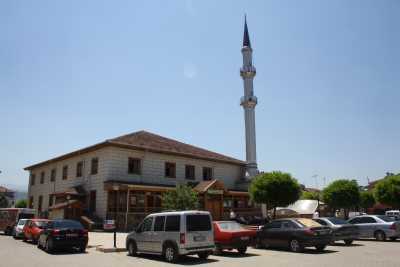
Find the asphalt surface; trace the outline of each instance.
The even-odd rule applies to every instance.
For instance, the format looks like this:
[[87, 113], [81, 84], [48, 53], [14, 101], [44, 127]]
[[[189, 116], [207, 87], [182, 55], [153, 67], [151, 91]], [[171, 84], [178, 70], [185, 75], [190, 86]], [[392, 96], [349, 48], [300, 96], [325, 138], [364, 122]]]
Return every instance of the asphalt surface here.
[[[392, 242], [378, 242], [372, 241], [356, 241], [352, 246], [348, 247], [341, 245], [328, 246], [325, 252], [317, 252], [312, 249], [307, 250], [303, 253], [293, 253], [283, 250], [249, 249], [247, 256], [240, 256], [233, 252], [228, 252], [221, 256], [212, 256], [206, 261], [202, 261], [195, 256], [185, 257], [178, 263], [173, 265], [212, 266], [225, 267], [238, 266], [250, 266], [254, 267], [269, 266], [293, 266], [322, 267], [327, 266], [338, 267], [351, 266], [374, 267], [372, 266], [396, 267], [400, 267], [400, 241]], [[39, 249], [35, 245], [11, 238], [11, 237], [0, 235], [0, 267], [21, 267], [25, 266], [34, 267], [88, 267], [92, 266], [99, 267], [142, 266], [154, 267], [172, 265], [164, 262], [160, 257], [154, 256], [147, 256], [133, 257], [127, 256], [127, 252], [113, 253], [104, 253], [96, 251], [94, 248], [89, 248], [86, 253], [81, 253], [61, 252], [51, 255]]]

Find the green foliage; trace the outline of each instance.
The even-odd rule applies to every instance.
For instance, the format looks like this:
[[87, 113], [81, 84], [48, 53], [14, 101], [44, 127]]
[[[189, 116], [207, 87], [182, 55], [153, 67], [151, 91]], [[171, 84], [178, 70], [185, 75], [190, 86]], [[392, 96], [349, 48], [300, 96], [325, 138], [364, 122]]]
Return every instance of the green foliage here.
[[320, 200], [321, 198], [321, 196], [319, 192], [314, 192], [302, 191], [301, 199], [306, 200]]
[[21, 199], [17, 201], [15, 205], [16, 208], [27, 208], [27, 200], [23, 199]]
[[0, 208], [7, 208], [8, 206], [8, 201], [6, 197], [2, 194], [0, 194]]
[[276, 207], [284, 207], [293, 203], [299, 199], [301, 194], [301, 189], [296, 179], [293, 178], [289, 173], [285, 173], [278, 171], [272, 171], [274, 172], [264, 173], [259, 175], [253, 179], [249, 189], [250, 195], [253, 201], [260, 203], [266, 204], [268, 208], [272, 207], [274, 210], [274, 216], [275, 214]]
[[391, 175], [386, 177], [375, 186], [374, 193], [375, 198], [378, 202], [389, 205], [395, 208], [400, 208], [400, 174], [396, 174], [398, 175]]
[[190, 210], [197, 209], [198, 205], [198, 198], [197, 194], [191, 187], [183, 185], [178, 185], [175, 190], [172, 190], [167, 192], [163, 195], [162, 204], [164, 209], [167, 210]]
[[360, 206], [365, 209], [372, 208], [375, 203], [376, 202], [372, 192], [366, 191], [362, 191], [360, 194]]
[[338, 209], [339, 208], [347, 209], [358, 206], [360, 202], [360, 194], [359, 187], [356, 180], [350, 180], [340, 179], [342, 180], [337, 180], [333, 182], [329, 185], [323, 190], [323, 201], [332, 208]]

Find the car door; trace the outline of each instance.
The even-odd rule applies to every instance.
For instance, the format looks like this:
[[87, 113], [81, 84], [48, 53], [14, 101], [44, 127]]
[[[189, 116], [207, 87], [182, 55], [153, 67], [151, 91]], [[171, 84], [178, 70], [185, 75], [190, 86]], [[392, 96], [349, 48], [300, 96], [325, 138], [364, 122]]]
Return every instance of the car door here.
[[136, 236], [135, 240], [136, 242], [138, 251], [148, 252], [152, 252], [152, 241], [153, 236], [152, 235], [152, 231], [153, 217], [147, 217], [138, 228], [136, 231]]
[[281, 222], [279, 221], [273, 221], [265, 226], [263, 229], [262, 239], [264, 244], [265, 244], [272, 247], [279, 246], [279, 240], [281, 233]]
[[162, 252], [162, 247], [164, 239], [164, 238], [165, 216], [156, 216], [154, 220], [153, 234], [153, 238], [152, 249], [154, 252]]
[[361, 221], [363, 236], [366, 238], [370, 238], [374, 237], [374, 233], [377, 228], [377, 222], [375, 218], [369, 216], [367, 217], [363, 217], [362, 216]]
[[281, 227], [279, 231], [277, 231], [277, 235], [276, 240], [277, 246], [282, 247], [287, 247], [289, 243], [290, 240], [294, 234], [295, 230], [295, 226], [291, 221], [287, 220], [281, 222]]
[[27, 240], [28, 238], [28, 240], [32, 238], [32, 229], [33, 221], [29, 221], [29, 222], [26, 229], [25, 234]]

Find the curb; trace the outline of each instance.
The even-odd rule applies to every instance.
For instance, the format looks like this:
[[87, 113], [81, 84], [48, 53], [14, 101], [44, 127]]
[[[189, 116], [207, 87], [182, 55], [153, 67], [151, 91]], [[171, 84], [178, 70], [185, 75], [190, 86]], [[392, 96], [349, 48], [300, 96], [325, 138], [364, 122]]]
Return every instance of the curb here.
[[125, 248], [104, 248], [100, 246], [97, 246], [96, 249], [96, 251], [99, 251], [105, 253], [120, 252], [124, 252], [128, 250]]

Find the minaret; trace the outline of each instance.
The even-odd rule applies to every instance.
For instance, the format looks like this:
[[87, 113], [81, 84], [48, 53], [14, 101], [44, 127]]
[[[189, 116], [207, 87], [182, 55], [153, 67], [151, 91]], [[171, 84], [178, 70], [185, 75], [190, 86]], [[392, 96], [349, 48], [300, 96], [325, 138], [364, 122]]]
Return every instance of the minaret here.
[[256, 74], [256, 70], [252, 63], [252, 51], [247, 25], [246, 16], [245, 18], [244, 31], [243, 42], [243, 46], [241, 50], [243, 57], [243, 65], [240, 71], [240, 74], [243, 79], [244, 85], [244, 95], [241, 99], [241, 107], [242, 105], [244, 110], [245, 124], [246, 148], [246, 178], [250, 179], [258, 174], [257, 162], [256, 155], [256, 144], [255, 121], [255, 107], [257, 104], [257, 98], [254, 94], [253, 89], [253, 79]]

